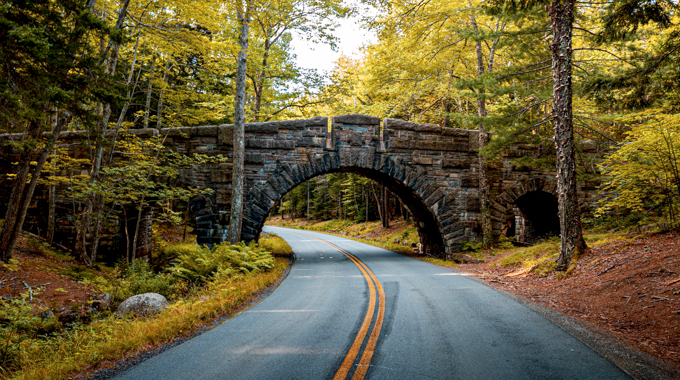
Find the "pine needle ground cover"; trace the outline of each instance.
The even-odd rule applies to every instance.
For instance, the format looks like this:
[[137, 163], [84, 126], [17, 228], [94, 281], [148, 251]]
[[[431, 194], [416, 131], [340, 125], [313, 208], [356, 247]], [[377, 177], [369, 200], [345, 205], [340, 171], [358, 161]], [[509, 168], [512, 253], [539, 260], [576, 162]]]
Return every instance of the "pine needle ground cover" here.
[[585, 234], [590, 249], [573, 263], [567, 274], [550, 269], [559, 249], [559, 241], [549, 240], [531, 247], [504, 252], [494, 257], [487, 256], [484, 264], [460, 264], [457, 269], [478, 278], [491, 286], [543, 305], [605, 330], [620, 338], [639, 350], [665, 361], [680, 373], [680, 333], [678, 300], [680, 296], [680, 231], [675, 231], [640, 234]]

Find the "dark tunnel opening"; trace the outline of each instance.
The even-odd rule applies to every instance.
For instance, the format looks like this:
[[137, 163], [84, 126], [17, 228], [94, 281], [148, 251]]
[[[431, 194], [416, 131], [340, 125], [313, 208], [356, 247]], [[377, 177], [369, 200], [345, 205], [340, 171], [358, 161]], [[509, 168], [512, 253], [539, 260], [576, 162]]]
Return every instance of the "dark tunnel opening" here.
[[559, 236], [560, 230], [560, 222], [558, 212], [558, 201], [554, 195], [543, 191], [532, 191], [518, 198], [514, 203], [514, 211], [515, 217], [512, 225], [512, 229], [517, 242], [528, 244], [550, 236]]

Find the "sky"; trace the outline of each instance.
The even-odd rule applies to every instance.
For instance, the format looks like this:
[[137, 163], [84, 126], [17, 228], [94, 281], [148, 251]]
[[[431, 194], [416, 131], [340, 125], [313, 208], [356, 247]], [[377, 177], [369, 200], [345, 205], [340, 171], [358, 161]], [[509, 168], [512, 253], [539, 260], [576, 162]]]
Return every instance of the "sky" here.
[[296, 61], [299, 67], [314, 69], [330, 72], [334, 66], [334, 62], [342, 55], [352, 56], [352, 54], [360, 54], [359, 48], [365, 43], [374, 40], [373, 34], [362, 29], [357, 18], [340, 19], [340, 27], [335, 31], [335, 35], [339, 37], [338, 50], [337, 52], [332, 51], [328, 45], [316, 44], [306, 41], [298, 36], [294, 36], [292, 42], [293, 52], [298, 56]]

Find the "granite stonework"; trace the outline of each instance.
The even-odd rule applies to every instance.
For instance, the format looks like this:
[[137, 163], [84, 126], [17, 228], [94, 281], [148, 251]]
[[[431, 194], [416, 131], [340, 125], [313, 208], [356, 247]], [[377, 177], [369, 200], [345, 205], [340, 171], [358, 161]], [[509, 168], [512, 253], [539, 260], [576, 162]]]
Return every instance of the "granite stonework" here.
[[[476, 152], [480, 141], [477, 130], [450, 129], [435, 125], [361, 115], [344, 115], [331, 118], [317, 117], [310, 119], [245, 124], [245, 197], [242, 239], [248, 241], [258, 238], [265, 220], [274, 204], [291, 189], [313, 177], [334, 172], [354, 172], [368, 177], [383, 184], [399, 197], [414, 217], [424, 252], [432, 255], [449, 257], [460, 250], [464, 241], [480, 241], [479, 162]], [[536, 154], [537, 147], [519, 144], [512, 147], [500, 164], [490, 168], [491, 198], [490, 211], [495, 236], [508, 235], [510, 230], [520, 233], [531, 230], [523, 227], [530, 224], [521, 219], [525, 215], [514, 205], [521, 196], [529, 197], [537, 192], [556, 194], [555, 171], [513, 166], [512, 158]], [[226, 240], [230, 209], [232, 165], [228, 163], [206, 164], [182, 172], [180, 182], [189, 186], [214, 189], [213, 195], [194, 199], [190, 202], [199, 244], [215, 244]], [[143, 138], [161, 135], [167, 148], [183, 154], [197, 153], [232, 157], [233, 125], [136, 130], [130, 131]], [[83, 143], [88, 137], [86, 132], [68, 132], [61, 135], [60, 144], [73, 157], [86, 157], [90, 154]], [[585, 181], [579, 184], [582, 208], [587, 211], [597, 203], [598, 197], [592, 183]], [[597, 154], [597, 147], [588, 141], [581, 150], [587, 154]], [[11, 160], [11, 149], [3, 148], [3, 161]], [[117, 235], [122, 235], [122, 223], [118, 223]], [[147, 241], [140, 241], [140, 246], [148, 247]], [[116, 244], [107, 234], [108, 244]], [[12, 137], [4, 134], [0, 139]]]

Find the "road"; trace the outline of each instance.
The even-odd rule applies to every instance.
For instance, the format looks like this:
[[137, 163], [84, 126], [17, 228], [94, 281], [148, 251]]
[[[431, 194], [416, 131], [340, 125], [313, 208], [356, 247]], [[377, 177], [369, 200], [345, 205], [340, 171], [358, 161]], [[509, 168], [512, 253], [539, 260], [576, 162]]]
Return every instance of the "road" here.
[[295, 251], [296, 261], [288, 276], [273, 293], [258, 304], [207, 332], [148, 360], [118, 375], [117, 379], [466, 379], [630, 379], [624, 372], [575, 338], [527, 307], [457, 271], [437, 266], [358, 242], [320, 233], [271, 227], [265, 227], [286, 240]]

